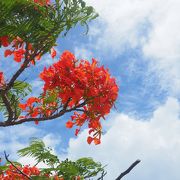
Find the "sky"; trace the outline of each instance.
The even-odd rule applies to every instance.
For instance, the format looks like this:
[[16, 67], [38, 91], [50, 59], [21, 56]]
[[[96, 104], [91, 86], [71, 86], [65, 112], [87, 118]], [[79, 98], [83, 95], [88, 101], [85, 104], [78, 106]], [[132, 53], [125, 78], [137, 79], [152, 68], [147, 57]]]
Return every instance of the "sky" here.
[[[55, 153], [62, 159], [68, 157], [74, 160], [81, 157], [91, 157], [105, 165], [108, 173], [104, 180], [113, 180], [132, 163], [137, 159], [142, 160], [133, 171], [124, 178], [124, 180], [138, 180], [142, 179], [149, 180], [153, 179], [160, 180], [180, 180], [179, 168], [180, 164], [180, 78], [180, 0], [107, 0], [86, 0], [88, 4], [93, 6], [99, 14], [98, 18], [89, 24], [89, 31], [88, 35], [84, 35], [85, 29], [79, 26], [75, 28], [68, 33], [66, 38], [59, 38], [57, 41], [58, 46], [54, 48], [59, 52], [57, 58], [53, 61], [48, 54], [34, 67], [29, 68], [20, 79], [29, 81], [33, 87], [33, 95], [40, 93], [43, 84], [37, 76], [43, 69], [45, 65], [47, 67], [57, 60], [61, 53], [65, 50], [70, 50], [80, 59], [92, 59], [92, 57], [98, 59], [100, 65], [104, 65], [116, 79], [119, 87], [119, 95], [114, 108], [103, 123], [103, 127], [104, 133], [102, 137], [102, 142], [99, 146], [92, 145], [88, 145], [86, 141], [87, 133], [86, 126], [82, 131], [78, 137], [74, 137], [74, 129], [69, 130], [65, 128], [65, 122], [69, 119], [69, 114], [58, 119], [48, 122], [41, 123], [37, 126], [31, 123], [10, 127], [0, 129], [0, 155], [3, 156], [4, 149], [9, 153], [11, 158], [26, 163], [33, 163], [33, 159], [21, 158], [17, 157], [16, 152], [19, 149], [27, 146], [30, 138], [35, 137], [42, 138], [47, 145], [52, 147]], [[0, 50], [0, 70], [4, 70], [7, 78], [11, 76], [18, 66], [9, 59], [4, 59], [3, 54], [3, 49]]]

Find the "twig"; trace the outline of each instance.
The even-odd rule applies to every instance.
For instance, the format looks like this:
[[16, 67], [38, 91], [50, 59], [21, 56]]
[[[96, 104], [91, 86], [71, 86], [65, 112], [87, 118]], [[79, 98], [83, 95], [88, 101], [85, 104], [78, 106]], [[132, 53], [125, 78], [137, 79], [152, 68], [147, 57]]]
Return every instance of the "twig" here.
[[103, 177], [108, 173], [104, 171], [103, 171], [101, 175], [97, 180], [103, 180]]
[[18, 168], [8, 159], [9, 155], [8, 156], [4, 150], [5, 159], [8, 161], [6, 162], [8, 162], [21, 174], [27, 178], [27, 179], [32, 180], [32, 178], [31, 178], [24, 173]]
[[141, 162], [140, 160], [137, 160], [133, 163], [132, 163], [130, 167], [126, 170], [120, 174], [118, 178], [115, 179], [117, 180], [121, 180], [122, 178], [123, 177], [129, 173], [137, 164]]

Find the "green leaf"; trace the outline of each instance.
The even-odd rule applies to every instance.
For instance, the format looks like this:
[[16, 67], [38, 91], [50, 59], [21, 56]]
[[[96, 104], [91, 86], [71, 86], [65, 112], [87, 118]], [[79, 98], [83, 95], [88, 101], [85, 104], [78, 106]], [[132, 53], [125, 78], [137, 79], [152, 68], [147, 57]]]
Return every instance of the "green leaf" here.
[[22, 38], [26, 42], [32, 44], [34, 48], [40, 50], [42, 55], [49, 51], [55, 43], [57, 38], [66, 35], [69, 30], [73, 27], [79, 23], [84, 22], [89, 23], [87, 22], [97, 17], [97, 14], [91, 6], [86, 6], [86, 3], [82, 0], [66, 0], [51, 2], [55, 4], [48, 6], [40, 6], [32, 1], [22, 0], [13, 1], [11, 0], [0, 0], [0, 36], [8, 35], [12, 41], [17, 36]]
[[50, 148], [46, 148], [44, 142], [36, 138], [33, 138], [31, 141], [29, 146], [18, 151], [19, 156], [29, 156], [34, 157], [37, 162], [37, 163], [42, 162], [43, 162], [48, 165], [53, 166], [57, 163], [59, 163], [59, 161], [58, 157], [54, 155], [51, 153], [51, 149]]
[[32, 92], [32, 88], [30, 84], [26, 82], [22, 81], [15, 81], [13, 87], [12, 86], [12, 90], [11, 92], [17, 96], [19, 97], [17, 98], [23, 98], [28, 95], [28, 94]]
[[4, 171], [8, 169], [8, 166], [4, 165], [5, 166], [0, 166], [0, 174], [3, 170]]
[[[46, 179], [47, 178], [43, 176], [46, 174], [50, 174], [51, 175], [56, 174], [60, 177], [62, 177], [67, 180], [75, 179], [75, 177], [80, 176], [81, 180], [85, 179], [89, 179], [94, 177], [103, 172], [104, 171], [104, 167], [100, 163], [96, 162], [91, 158], [81, 158], [76, 161], [71, 161], [67, 159], [63, 161], [60, 162], [57, 156], [56, 156], [51, 153], [51, 149], [46, 147], [42, 140], [40, 140], [36, 138], [32, 139], [29, 146], [18, 151], [19, 156], [29, 156], [34, 157], [37, 161], [38, 162], [45, 162], [48, 166], [52, 166], [47, 168], [43, 168], [40, 170], [41, 172], [40, 176], [32, 178], [35, 180], [39, 178], [40, 179]], [[47, 162], [51, 162], [52, 163], [47, 163]]]
[[[25, 97], [30, 93], [32, 92], [32, 89], [30, 84], [26, 82], [22, 81], [15, 81], [13, 87], [8, 91], [7, 96], [12, 109], [15, 114], [16, 117], [15, 118], [19, 117], [20, 113], [21, 115], [21, 110], [18, 105], [19, 105], [20, 101], [19, 100], [24, 98]], [[7, 118], [8, 117], [8, 113], [5, 105], [2, 100], [1, 96], [0, 98], [0, 110], [3, 114], [4, 118]]]

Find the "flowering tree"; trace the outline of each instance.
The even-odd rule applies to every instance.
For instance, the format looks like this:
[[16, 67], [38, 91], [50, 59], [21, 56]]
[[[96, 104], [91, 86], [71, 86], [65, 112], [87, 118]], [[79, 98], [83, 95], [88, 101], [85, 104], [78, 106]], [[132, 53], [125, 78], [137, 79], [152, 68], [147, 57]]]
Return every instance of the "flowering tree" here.
[[6, 0], [0, 1], [1, 23], [3, 25], [0, 29], [0, 43], [4, 50], [4, 58], [11, 56], [14, 59], [15, 63], [19, 63], [19, 69], [8, 80], [2, 70], [0, 73], [0, 108], [4, 115], [4, 120], [0, 121], [0, 126], [3, 127], [21, 124], [27, 122], [34, 122], [37, 124], [42, 121], [52, 120], [58, 118], [66, 113], [70, 112], [74, 113], [66, 124], [67, 128], [77, 127], [75, 133], [77, 135], [84, 123], [88, 123], [89, 133], [87, 140], [89, 144], [93, 141], [96, 145], [100, 143], [101, 133], [101, 125], [100, 120], [108, 114], [113, 106], [118, 94], [118, 88], [114, 78], [111, 77], [107, 69], [102, 66], [98, 66], [98, 62], [93, 58], [91, 63], [86, 60], [78, 60], [70, 51], [64, 51], [58, 61], [42, 71], [39, 76], [44, 82], [44, 86], [41, 94], [37, 97], [31, 97], [27, 99], [26, 97], [31, 91], [31, 86], [26, 82], [18, 80], [18, 79], [26, 69], [37, 64], [44, 54], [50, 51], [52, 58], [56, 57], [56, 52], [54, 48], [57, 37], [66, 35], [69, 29], [79, 23], [87, 26], [87, 21], [94, 19], [97, 15], [92, 7], [86, 5], [84, 1], [80, 0], [66, 0], [62, 1], [56, 0], [54, 4], [47, 0], [20, 0], [16, 1]]
[[[44, 141], [42, 141], [38, 139], [33, 139], [30, 143], [30, 145], [18, 151], [18, 154], [22, 157], [29, 156], [33, 157], [36, 161], [36, 164], [33, 166], [27, 165], [23, 166], [22, 164], [15, 162], [10, 161], [8, 156], [5, 152], [5, 157], [7, 161], [6, 165], [0, 166], [0, 179], [7, 180], [12, 180], [16, 179], [19, 180], [34, 179], [32, 180], [40, 179], [49, 180], [47, 179], [58, 180], [78, 180], [89, 179], [94, 177], [98, 175], [97, 179], [101, 180], [107, 174], [104, 170], [104, 168], [100, 163], [96, 162], [91, 158], [81, 158], [75, 161], [71, 161], [67, 159], [63, 161], [60, 161], [57, 156], [56, 156], [51, 152], [51, 148], [47, 148], [43, 142]], [[46, 168], [38, 168], [37, 165], [43, 162], [46, 166]]]
[[[5, 180], [24, 180], [28, 179], [33, 180], [43, 179], [44, 180], [48, 179], [57, 180], [81, 180], [94, 178], [98, 180], [103, 180], [105, 175], [108, 173], [105, 170], [105, 166], [103, 167], [100, 163], [96, 162], [91, 158], [81, 158], [75, 161], [71, 161], [67, 159], [63, 161], [60, 161], [57, 156], [51, 153], [51, 148], [45, 146], [44, 142], [38, 139], [32, 139], [29, 146], [22, 149], [17, 152], [21, 157], [30, 156], [34, 158], [36, 162], [34, 166], [27, 165], [23, 165], [17, 162], [13, 162], [9, 160], [9, 155], [5, 154], [5, 158], [7, 162], [2, 166], [0, 166], [0, 179]], [[136, 165], [140, 163], [140, 160], [136, 160], [135, 162], [130, 165], [128, 169], [121, 173], [115, 180], [120, 180], [130, 172]], [[42, 162], [47, 166], [43, 168], [38, 168], [37, 165]]]
[[[100, 142], [102, 130], [101, 121], [110, 111], [114, 104], [118, 94], [118, 87], [115, 80], [104, 66], [99, 66], [97, 60], [93, 58], [91, 62], [84, 60], [78, 60], [71, 52], [67, 51], [63, 52], [58, 61], [47, 67], [46, 66], [39, 76], [44, 83], [42, 90], [40, 95], [36, 97], [32, 96], [27, 98], [31, 92], [31, 86], [28, 82], [19, 80], [26, 69], [36, 65], [43, 55], [47, 53], [51, 54], [52, 59], [57, 56], [54, 48], [58, 37], [63, 38], [71, 28], [78, 24], [85, 26], [88, 29], [87, 23], [98, 16], [93, 7], [89, 6], [82, 0], [55, 0], [51, 3], [50, 0], [0, 0], [0, 47], [4, 52], [4, 58], [11, 57], [15, 63], [19, 63], [19, 69], [8, 79], [3, 70], [0, 70], [0, 111], [4, 117], [0, 122], [0, 127], [4, 127], [16, 125], [28, 122], [33, 122], [38, 125], [39, 122], [56, 119], [71, 111], [72, 115], [68, 121], [67, 119], [66, 128], [76, 127], [75, 134], [77, 136], [83, 125], [87, 122], [89, 129], [89, 136], [86, 138], [88, 143], [94, 142], [97, 146]], [[74, 162], [67, 160], [61, 161], [47, 149], [42, 141], [32, 141], [30, 146], [19, 151], [21, 156], [32, 155], [38, 162], [44, 162], [51, 168], [39, 169], [35, 166], [23, 165], [11, 162], [8, 158], [8, 156], [5, 152], [5, 157], [8, 163], [0, 167], [0, 179], [10, 180], [15, 179], [35, 179], [78, 180], [94, 177], [100, 172], [103, 173], [99, 179], [103, 179], [105, 174], [102, 165], [93, 161], [91, 158], [82, 158]], [[125, 172], [121, 173], [117, 180], [119, 180], [133, 169], [140, 161], [138, 160], [131, 165]]]

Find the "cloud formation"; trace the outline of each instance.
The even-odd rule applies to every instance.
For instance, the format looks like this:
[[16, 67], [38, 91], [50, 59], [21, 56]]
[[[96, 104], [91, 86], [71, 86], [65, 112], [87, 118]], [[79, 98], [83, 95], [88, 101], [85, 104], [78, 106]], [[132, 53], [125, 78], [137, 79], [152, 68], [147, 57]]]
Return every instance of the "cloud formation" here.
[[93, 157], [96, 160], [102, 162], [102, 164], [108, 164], [107, 168], [108, 174], [105, 179], [107, 180], [112, 179], [116, 177], [123, 171], [133, 162], [137, 159], [141, 159], [142, 161], [127, 177], [128, 180], [135, 180], [144, 179], [149, 180], [153, 179], [164, 180], [170, 180], [168, 179], [179, 180], [180, 176], [179, 170], [180, 162], [179, 163], [180, 155], [179, 153], [180, 149], [180, 117], [179, 119], [180, 106], [179, 102], [173, 98], [168, 98], [166, 103], [157, 109], [153, 114], [152, 118], [147, 121], [143, 121], [133, 118], [128, 117], [127, 115], [121, 114], [113, 114], [110, 118], [105, 124], [107, 132], [102, 137], [102, 144], [99, 146], [95, 146], [93, 145], [89, 146], [86, 142], [87, 131], [86, 130], [81, 133], [77, 139], [72, 138], [69, 143], [68, 154], [70, 158], [76, 159], [80, 157], [87, 156]]
[[88, 3], [94, 6], [97, 11], [100, 15], [98, 22], [90, 31], [90, 35], [95, 37], [96, 42], [95, 44], [93, 40], [93, 45], [99, 50], [106, 52], [111, 52], [111, 55], [117, 56], [123, 53], [125, 49], [130, 48], [135, 49], [140, 48], [142, 52], [142, 56], [146, 59], [151, 62], [150, 69], [155, 72], [158, 72], [158, 77], [163, 88], [167, 89], [171, 94], [176, 96], [179, 95], [180, 89], [180, 42], [180, 10], [179, 12], [180, 0], [143, 0], [128, 0], [124, 1], [108, 0], [105, 1], [101, 0], [98, 1], [94, 0], [87, 0]]
[[42, 133], [40, 130], [34, 127], [30, 126], [22, 125], [17, 126], [19, 127], [14, 126], [5, 128], [1, 128], [0, 135], [0, 155], [3, 159], [4, 156], [3, 151], [6, 151], [8, 155], [9, 154], [10, 154], [10, 158], [17, 158], [16, 151], [28, 145], [29, 140], [31, 137], [35, 137], [41, 133]]

